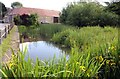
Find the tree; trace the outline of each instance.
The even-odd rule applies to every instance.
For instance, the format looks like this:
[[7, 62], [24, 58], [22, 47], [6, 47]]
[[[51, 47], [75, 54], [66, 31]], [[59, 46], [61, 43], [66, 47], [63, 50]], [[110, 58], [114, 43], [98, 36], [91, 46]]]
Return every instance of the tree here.
[[13, 2], [11, 5], [11, 6], [14, 10], [14, 8], [19, 8], [23, 7], [22, 3], [18, 2]]
[[80, 27], [87, 26], [94, 26], [101, 25], [99, 26], [103, 27], [107, 25], [112, 25], [110, 26], [115, 25], [116, 27], [118, 20], [118, 15], [117, 15], [114, 13], [107, 11], [105, 11], [105, 7], [97, 3], [93, 2], [88, 3], [86, 2], [81, 2], [74, 4], [70, 5], [62, 10], [62, 12], [60, 16], [60, 20], [62, 23], [76, 26]]
[[4, 4], [0, 2], [0, 19], [2, 19], [6, 13], [7, 11], [7, 9]]
[[118, 2], [117, 2], [105, 3], [109, 6], [107, 6], [107, 10], [112, 11], [119, 15], [120, 17], [120, 1]]

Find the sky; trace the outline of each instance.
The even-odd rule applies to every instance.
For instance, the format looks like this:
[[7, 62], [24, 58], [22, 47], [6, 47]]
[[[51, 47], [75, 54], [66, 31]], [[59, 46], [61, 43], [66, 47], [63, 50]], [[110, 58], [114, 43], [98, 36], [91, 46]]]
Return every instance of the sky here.
[[[60, 11], [65, 7], [66, 7], [67, 4], [71, 2], [76, 2], [81, 0], [0, 0], [0, 2], [4, 3], [6, 7], [11, 7], [11, 3], [16, 2], [16, 1], [22, 3], [24, 7], [38, 8], [45, 9], [56, 10]], [[99, 1], [101, 3], [111, 1], [109, 0], [96, 0]]]

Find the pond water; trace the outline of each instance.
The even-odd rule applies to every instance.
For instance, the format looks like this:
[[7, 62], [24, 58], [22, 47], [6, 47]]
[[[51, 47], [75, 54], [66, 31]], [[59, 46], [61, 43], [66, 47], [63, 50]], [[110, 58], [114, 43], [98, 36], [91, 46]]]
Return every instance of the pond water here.
[[55, 56], [56, 60], [57, 60], [61, 58], [62, 57], [66, 56], [66, 59], [70, 58], [68, 57], [70, 56], [66, 54], [65, 51], [64, 51], [61, 49], [55, 46], [54, 44], [46, 42], [47, 41], [39, 41], [35, 42], [28, 42], [22, 43], [19, 45], [20, 49], [20, 51], [24, 52], [22, 51], [26, 50], [24, 49], [27, 48], [27, 52], [25, 58], [26, 61], [28, 57], [28, 56], [34, 61], [36, 61], [37, 56], [38, 58], [39, 59], [43, 61], [46, 60], [44, 61], [48, 61], [54, 58]]

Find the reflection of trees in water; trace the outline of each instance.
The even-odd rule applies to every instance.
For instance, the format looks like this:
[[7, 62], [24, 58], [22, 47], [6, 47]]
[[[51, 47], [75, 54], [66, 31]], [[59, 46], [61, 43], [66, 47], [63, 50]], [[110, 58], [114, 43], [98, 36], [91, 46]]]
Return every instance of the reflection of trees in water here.
[[[41, 41], [42, 43], [46, 44], [46, 46], [52, 47], [56, 48], [56, 47], [61, 50], [61, 52], [68, 55], [69, 53], [70, 55], [70, 48], [64, 47], [63, 47], [59, 44], [55, 44], [47, 40], [46, 42], [45, 40], [43, 41], [44, 40]], [[31, 40], [32, 44], [33, 45], [29, 44], [28, 45], [28, 49], [32, 49], [33, 46], [37, 47], [39, 43], [37, 42], [41, 42], [40, 41], [37, 40], [39, 39], [33, 40], [35, 39]], [[24, 42], [25, 42], [25, 41], [24, 40]]]
[[70, 52], [70, 48], [64, 47], [63, 47], [59, 44], [55, 44], [49, 41], [44, 41], [48, 44], [46, 45], [51, 45], [60, 49], [61, 51], [66, 53], [67, 54], [71, 53]]
[[33, 45], [36, 47], [37, 47], [37, 43], [38, 45], [37, 41], [32, 43], [34, 44]]

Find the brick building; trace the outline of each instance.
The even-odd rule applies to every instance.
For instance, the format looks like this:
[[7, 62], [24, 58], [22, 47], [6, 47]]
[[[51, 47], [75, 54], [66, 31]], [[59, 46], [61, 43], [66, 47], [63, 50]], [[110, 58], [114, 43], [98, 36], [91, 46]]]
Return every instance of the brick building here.
[[14, 16], [18, 15], [29, 14], [35, 14], [35, 12], [38, 16], [38, 22], [42, 23], [40, 22], [45, 23], [59, 23], [59, 13], [61, 12], [53, 10], [40, 9], [36, 8], [31, 8], [23, 7], [21, 8], [17, 8], [13, 9], [6, 14], [5, 19], [4, 17], [5, 22], [12, 22], [14, 17]]

